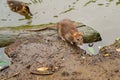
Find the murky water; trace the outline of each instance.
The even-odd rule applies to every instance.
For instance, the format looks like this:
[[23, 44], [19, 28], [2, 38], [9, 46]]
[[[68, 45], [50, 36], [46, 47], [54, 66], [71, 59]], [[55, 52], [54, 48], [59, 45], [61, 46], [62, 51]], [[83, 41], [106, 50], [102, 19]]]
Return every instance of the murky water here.
[[27, 23], [29, 22], [29, 20], [25, 20], [24, 17], [18, 14], [11, 11], [6, 3], [6, 0], [0, 0], [0, 27], [16, 26], [28, 24], [41, 24], [53, 22], [57, 22], [65, 18], [69, 18], [75, 21], [82, 22], [87, 25], [90, 26], [100, 32], [101, 35], [103, 40], [98, 44], [94, 44], [97, 46], [107, 45], [114, 42], [114, 40], [118, 37], [120, 37], [120, 31], [119, 33], [120, 28], [120, 24], [119, 22], [120, 16], [119, 11], [120, 13], [120, 5], [116, 5], [116, 1], [118, 0], [113, 0], [113, 2], [107, 2], [111, 0], [100, 0], [95, 3], [86, 5], [88, 6], [83, 6], [90, 0], [20, 0], [29, 4], [30, 9], [33, 14], [33, 18], [31, 19], [31, 23]]

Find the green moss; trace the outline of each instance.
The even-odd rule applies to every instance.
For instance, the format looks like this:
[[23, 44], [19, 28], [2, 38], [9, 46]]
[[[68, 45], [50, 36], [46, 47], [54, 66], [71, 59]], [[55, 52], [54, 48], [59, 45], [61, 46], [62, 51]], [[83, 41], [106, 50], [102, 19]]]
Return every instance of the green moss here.
[[46, 27], [49, 25], [50, 27], [50, 25], [54, 25], [56, 23], [49, 23], [47, 24], [34, 25], [24, 25], [11, 27], [0, 27], [0, 31], [7, 30], [15, 30], [19, 31], [20, 30], [33, 29]]

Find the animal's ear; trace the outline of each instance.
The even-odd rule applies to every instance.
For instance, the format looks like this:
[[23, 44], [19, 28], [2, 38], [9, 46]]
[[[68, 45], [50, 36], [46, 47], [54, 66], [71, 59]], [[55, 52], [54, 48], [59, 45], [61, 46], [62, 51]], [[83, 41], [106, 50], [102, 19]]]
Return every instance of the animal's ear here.
[[75, 33], [71, 36], [76, 37], [77, 35], [77, 33]]
[[26, 12], [26, 8], [27, 9], [24, 5], [22, 8], [22, 10]]
[[82, 35], [82, 32], [77, 33], [80, 35]]

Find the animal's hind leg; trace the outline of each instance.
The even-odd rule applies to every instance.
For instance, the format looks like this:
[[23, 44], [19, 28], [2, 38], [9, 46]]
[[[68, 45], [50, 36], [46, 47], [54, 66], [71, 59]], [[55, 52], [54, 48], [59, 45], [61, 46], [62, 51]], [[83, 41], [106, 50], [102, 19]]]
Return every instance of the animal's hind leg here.
[[60, 28], [58, 28], [58, 34], [60, 38], [64, 41], [65, 41], [65, 38], [63, 36]]

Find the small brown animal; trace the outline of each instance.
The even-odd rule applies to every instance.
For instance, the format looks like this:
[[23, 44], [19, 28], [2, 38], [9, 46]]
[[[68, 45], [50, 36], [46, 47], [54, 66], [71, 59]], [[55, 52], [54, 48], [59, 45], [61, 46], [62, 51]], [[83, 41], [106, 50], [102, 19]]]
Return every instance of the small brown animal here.
[[23, 2], [15, 0], [7, 0], [7, 3], [12, 11], [20, 14], [21, 15], [26, 16], [30, 15], [28, 16], [32, 16], [32, 12], [31, 14], [29, 7]]
[[62, 40], [70, 42], [71, 44], [75, 44], [75, 45], [79, 46], [83, 44], [83, 40], [82, 33], [77, 30], [76, 25], [75, 27], [71, 20], [67, 19], [64, 19], [58, 23], [57, 26], [58, 30], [58, 34], [59, 36]]

